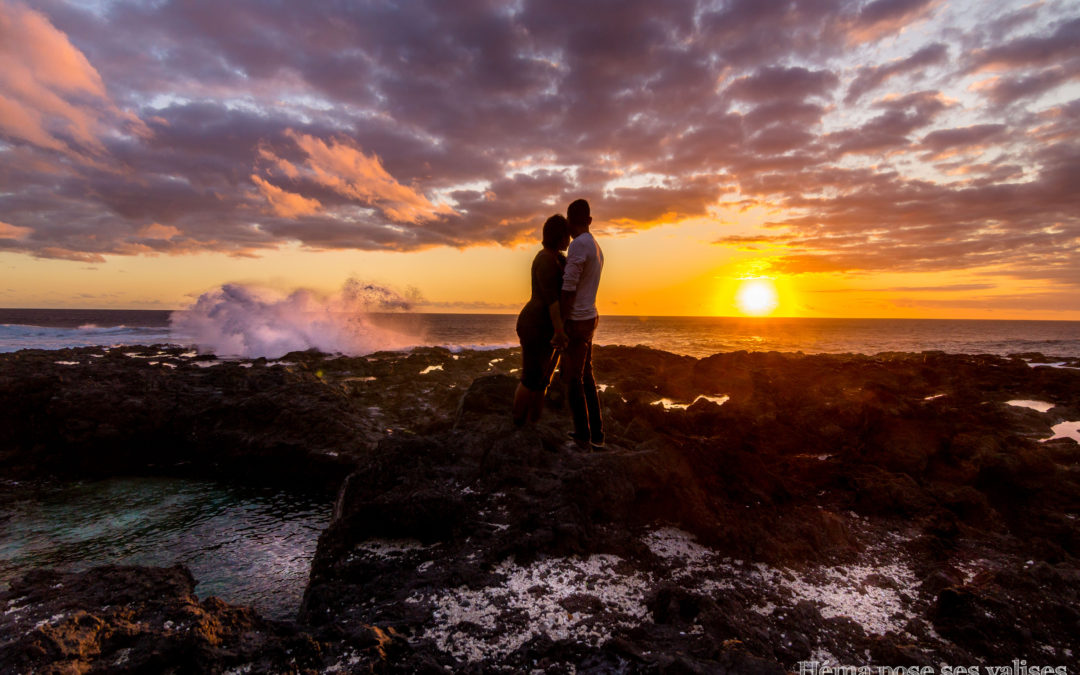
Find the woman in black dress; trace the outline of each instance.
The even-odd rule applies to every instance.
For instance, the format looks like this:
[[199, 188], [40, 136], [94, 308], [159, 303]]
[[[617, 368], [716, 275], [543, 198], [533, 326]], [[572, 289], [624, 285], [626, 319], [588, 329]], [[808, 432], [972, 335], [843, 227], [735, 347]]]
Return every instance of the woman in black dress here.
[[533, 260], [531, 271], [531, 297], [518, 316], [517, 331], [522, 347], [522, 359], [521, 380], [516, 390], [513, 407], [513, 420], [519, 426], [539, 419], [543, 406], [544, 394], [558, 361], [559, 352], [567, 343], [561, 317], [559, 301], [566, 258], [562, 252], [566, 250], [570, 241], [569, 227], [565, 216], [556, 214], [547, 219], [543, 227], [543, 248]]

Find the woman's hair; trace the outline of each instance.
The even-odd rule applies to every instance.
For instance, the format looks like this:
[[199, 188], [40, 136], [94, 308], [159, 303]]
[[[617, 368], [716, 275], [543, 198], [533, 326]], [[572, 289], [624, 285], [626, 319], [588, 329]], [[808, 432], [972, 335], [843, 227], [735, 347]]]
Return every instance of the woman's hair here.
[[544, 224], [543, 228], [542, 241], [544, 247], [558, 250], [559, 246], [562, 241], [569, 233], [569, 228], [567, 219], [560, 214], [556, 214], [549, 217]]

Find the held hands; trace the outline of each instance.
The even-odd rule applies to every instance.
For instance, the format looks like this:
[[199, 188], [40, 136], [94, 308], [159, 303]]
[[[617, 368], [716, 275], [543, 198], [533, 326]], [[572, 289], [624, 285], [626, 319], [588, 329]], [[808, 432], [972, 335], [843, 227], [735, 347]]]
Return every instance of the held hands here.
[[561, 350], [565, 349], [569, 341], [565, 332], [557, 329], [551, 341], [551, 343], [556, 349]]

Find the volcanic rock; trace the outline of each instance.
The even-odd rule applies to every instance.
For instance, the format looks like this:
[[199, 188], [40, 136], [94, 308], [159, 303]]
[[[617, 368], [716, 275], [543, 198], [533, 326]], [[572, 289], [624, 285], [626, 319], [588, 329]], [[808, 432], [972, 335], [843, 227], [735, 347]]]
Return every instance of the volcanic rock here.
[[[786, 672], [802, 661], [852, 665], [1008, 664], [1014, 656], [1038, 666], [1071, 666], [1079, 652], [1080, 488], [1076, 441], [1042, 441], [1080, 409], [1080, 374], [1041, 354], [1010, 357], [944, 354], [815, 355], [735, 352], [697, 360], [645, 348], [595, 347], [594, 357], [608, 442], [603, 452], [586, 452], [567, 441], [568, 415], [554, 406], [539, 424], [518, 430], [509, 419], [518, 356], [514, 350], [452, 353], [438, 348], [348, 358], [301, 352], [274, 362], [217, 362], [156, 348], [22, 353], [0, 357], [0, 476], [161, 472], [272, 481], [311, 481], [338, 491], [333, 521], [320, 539], [296, 624], [267, 622], [248, 610], [190, 598], [189, 580], [176, 570], [152, 578], [171, 609], [133, 602], [150, 618], [203, 615], [205, 646], [180, 656], [165, 632], [139, 633], [185, 667], [410, 672]], [[46, 585], [91, 583], [41, 572], [19, 582], [34, 617], [34, 630], [5, 630], [5, 656], [27, 664], [104, 668], [127, 646], [114, 608], [128, 581], [118, 572], [99, 575], [100, 590], [63, 609], [49, 604]], [[1018, 406], [1024, 399], [1051, 404], [1045, 414]]]

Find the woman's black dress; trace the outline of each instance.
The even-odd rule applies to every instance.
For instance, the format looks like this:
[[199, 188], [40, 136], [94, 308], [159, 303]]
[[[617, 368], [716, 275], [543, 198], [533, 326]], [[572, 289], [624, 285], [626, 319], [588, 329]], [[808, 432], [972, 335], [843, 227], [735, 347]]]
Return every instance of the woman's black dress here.
[[554, 328], [549, 311], [549, 305], [559, 301], [566, 258], [562, 253], [548, 249], [542, 249], [534, 259], [531, 270], [531, 298], [521, 311], [517, 323], [517, 332], [522, 346], [523, 360], [521, 383], [531, 391], [544, 391], [549, 383], [543, 380], [550, 374], [549, 366], [554, 350], [551, 340], [554, 335]]

